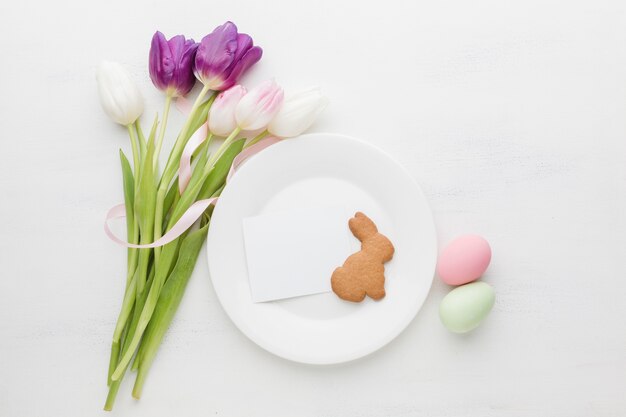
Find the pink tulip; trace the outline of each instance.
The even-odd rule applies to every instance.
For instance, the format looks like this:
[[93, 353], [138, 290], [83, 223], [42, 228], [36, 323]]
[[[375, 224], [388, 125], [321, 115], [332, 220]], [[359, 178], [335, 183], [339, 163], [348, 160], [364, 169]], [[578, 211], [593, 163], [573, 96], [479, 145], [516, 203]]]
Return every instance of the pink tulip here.
[[209, 128], [210, 132], [217, 136], [227, 137], [238, 126], [235, 118], [235, 110], [241, 99], [245, 96], [247, 92], [246, 88], [240, 85], [236, 85], [220, 93], [211, 107], [208, 120]]
[[284, 96], [283, 89], [273, 80], [268, 80], [253, 89], [247, 94], [240, 99], [235, 111], [235, 117], [238, 127], [243, 130], [255, 130], [265, 128], [278, 112], [283, 102]]

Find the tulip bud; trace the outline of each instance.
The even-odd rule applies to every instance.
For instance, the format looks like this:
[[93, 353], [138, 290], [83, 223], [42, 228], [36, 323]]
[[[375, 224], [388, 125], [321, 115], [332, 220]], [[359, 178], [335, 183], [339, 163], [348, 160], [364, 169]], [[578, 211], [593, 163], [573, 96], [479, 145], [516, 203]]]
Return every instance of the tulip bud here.
[[218, 136], [227, 137], [230, 133], [234, 131], [237, 126], [235, 115], [235, 110], [241, 98], [245, 96], [247, 90], [242, 85], [236, 85], [220, 93], [215, 100], [210, 109], [208, 122], [210, 132]]
[[165, 37], [161, 32], [157, 31], [154, 35], [152, 39], [149, 55], [149, 69], [150, 77], [154, 85], [160, 90], [165, 92], [173, 97], [178, 97], [186, 95], [193, 87], [195, 83], [195, 78], [193, 72], [193, 65], [198, 45], [191, 39], [187, 39], [182, 35], [177, 35], [168, 40]]
[[263, 128], [272, 120], [282, 105], [284, 96], [283, 89], [273, 80], [268, 80], [253, 89], [240, 100], [235, 111], [235, 116], [237, 124], [242, 130], [255, 130]]
[[317, 117], [324, 109], [328, 103], [328, 98], [322, 94], [319, 88], [315, 87], [295, 93], [286, 97], [284, 102], [276, 115], [268, 125], [268, 131], [273, 135], [284, 138], [293, 137], [300, 135], [311, 126]]
[[227, 89], [236, 84], [240, 77], [253, 65], [260, 60], [262, 53], [262, 48], [253, 45], [253, 40], [249, 35], [238, 33], [236, 25], [230, 21], [218, 27], [210, 34], [204, 37], [200, 43], [195, 59], [194, 72], [197, 78], [211, 90], [222, 91]]
[[125, 68], [118, 63], [113, 62], [103, 61], [97, 70], [96, 76], [101, 105], [107, 115], [115, 122], [125, 126], [134, 123], [141, 115], [143, 111], [143, 99], [138, 88]]

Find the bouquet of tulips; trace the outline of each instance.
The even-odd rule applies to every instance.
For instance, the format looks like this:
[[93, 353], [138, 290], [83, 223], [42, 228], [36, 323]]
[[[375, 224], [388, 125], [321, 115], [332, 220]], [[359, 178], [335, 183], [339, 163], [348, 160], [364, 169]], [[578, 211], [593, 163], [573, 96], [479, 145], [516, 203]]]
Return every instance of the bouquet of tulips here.
[[[148, 134], [144, 134], [139, 119], [143, 112], [142, 96], [126, 70], [117, 63], [103, 62], [97, 72], [98, 89], [103, 110], [116, 122], [128, 128], [132, 153], [132, 165], [120, 149], [125, 204], [112, 208], [107, 218], [126, 217], [127, 242], [116, 237], [105, 227], [112, 239], [128, 248], [124, 299], [113, 334], [107, 383], [109, 387], [105, 410], [112, 409], [121, 381], [130, 366], [137, 374], [132, 396], [139, 399], [147, 375], [158, 348], [180, 302], [207, 233], [213, 207], [234, 167], [245, 158], [279, 139], [298, 136], [311, 125], [328, 100], [315, 87], [284, 98], [283, 89], [271, 79], [248, 91], [238, 83], [243, 74], [261, 58], [262, 52], [249, 35], [240, 33], [232, 22], [226, 22], [197, 43], [180, 35], [168, 39], [160, 32], [154, 33], [149, 54], [149, 72], [153, 84], [166, 95], [161, 121], [156, 116]], [[170, 108], [173, 101], [188, 115], [175, 140], [164, 167], [160, 170], [158, 161], [164, 139]], [[185, 99], [198, 79], [203, 87], [192, 102]], [[241, 132], [259, 133], [248, 141]], [[218, 146], [210, 142], [219, 137], [225, 138]]]

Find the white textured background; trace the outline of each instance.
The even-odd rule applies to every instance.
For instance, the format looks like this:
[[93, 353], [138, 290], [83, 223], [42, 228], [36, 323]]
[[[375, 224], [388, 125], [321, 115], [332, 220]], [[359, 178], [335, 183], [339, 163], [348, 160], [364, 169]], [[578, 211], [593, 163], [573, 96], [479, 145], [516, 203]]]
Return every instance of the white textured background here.
[[[134, 73], [149, 103], [144, 125], [163, 104], [147, 77], [147, 55], [151, 34], [158, 28], [170, 36], [181, 32], [199, 39], [223, 20], [232, 19], [265, 49], [265, 57], [243, 82], [249, 85], [272, 75], [289, 89], [317, 83], [324, 86], [333, 103], [313, 130], [337, 132], [365, 138], [395, 156], [418, 179], [430, 200], [442, 243], [463, 232], [484, 234], [493, 245], [494, 260], [485, 278], [498, 292], [495, 310], [481, 328], [463, 338], [447, 333], [439, 323], [436, 307], [449, 288], [437, 281], [419, 316], [399, 338], [371, 357], [341, 366], [315, 368], [293, 364], [269, 355], [248, 341], [225, 316], [211, 288], [205, 258], [201, 257], [176, 320], [160, 351], [140, 402], [130, 399], [130, 383], [122, 386], [113, 416], [325, 416], [622, 416], [626, 414], [626, 239], [626, 4], [621, 1], [389, 1], [381, 2], [324, 0], [271, 2], [263, 1], [27, 1], [7, 0], [0, 3], [0, 137], [0, 416], [102, 416], [109, 343], [122, 294], [125, 252], [104, 237], [101, 221], [107, 208], [122, 200], [117, 147], [128, 148], [125, 131], [111, 123], [100, 110], [94, 78], [95, 65], [103, 58], [121, 61]], [[180, 116], [169, 124], [179, 126]]]

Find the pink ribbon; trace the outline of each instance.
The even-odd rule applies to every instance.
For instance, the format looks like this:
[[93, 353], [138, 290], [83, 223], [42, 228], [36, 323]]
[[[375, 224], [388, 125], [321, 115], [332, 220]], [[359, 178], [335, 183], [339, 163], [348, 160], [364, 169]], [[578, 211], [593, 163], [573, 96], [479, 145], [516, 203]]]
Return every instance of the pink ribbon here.
[[226, 182], [228, 182], [240, 165], [244, 162], [250, 157], [257, 153], [274, 144], [281, 140], [276, 137], [268, 137], [245, 149], [236, 156], [230, 168], [229, 172], [227, 176]]
[[[149, 244], [133, 244], [119, 238], [113, 234], [109, 227], [109, 221], [115, 219], [125, 217], [126, 213], [125, 204], [120, 204], [113, 207], [108, 211], [105, 219], [104, 228], [105, 234], [113, 241], [122, 246], [130, 248], [153, 248], [161, 246], [173, 241], [181, 235], [196, 222], [208, 207], [217, 203], [219, 197], [214, 197], [208, 199], [200, 200], [191, 205], [183, 214], [170, 230], [157, 240]], [[227, 177], [226, 182], [228, 182], [238, 167], [249, 158], [264, 149], [280, 140], [274, 137], [269, 137], [253, 145], [243, 151], [234, 159]]]
[[215, 197], [210, 199], [200, 200], [191, 205], [181, 217], [177, 223], [160, 238], [149, 244], [132, 244], [120, 239], [113, 234], [108, 225], [108, 221], [117, 218], [125, 217], [125, 204], [120, 204], [115, 206], [108, 211], [106, 218], [104, 228], [106, 235], [115, 242], [123, 246], [130, 248], [153, 248], [162, 246], [174, 240], [185, 232], [188, 228], [192, 226], [196, 221], [211, 204], [215, 204], [219, 198]]
[[[181, 196], [190, 180], [192, 174], [191, 165], [191, 158], [196, 149], [203, 143], [207, 136], [208, 130], [208, 124], [204, 123], [190, 138], [185, 147], [181, 156], [179, 167], [179, 191]], [[191, 113], [192, 105], [190, 101], [183, 96], [177, 98], [175, 102], [176, 107], [183, 115], [187, 116]]]
[[196, 149], [207, 139], [208, 127], [208, 123], [205, 122], [191, 137], [187, 143], [181, 155], [179, 167], [179, 177], [178, 182], [180, 195], [182, 195], [192, 176], [191, 161], [192, 156]]

